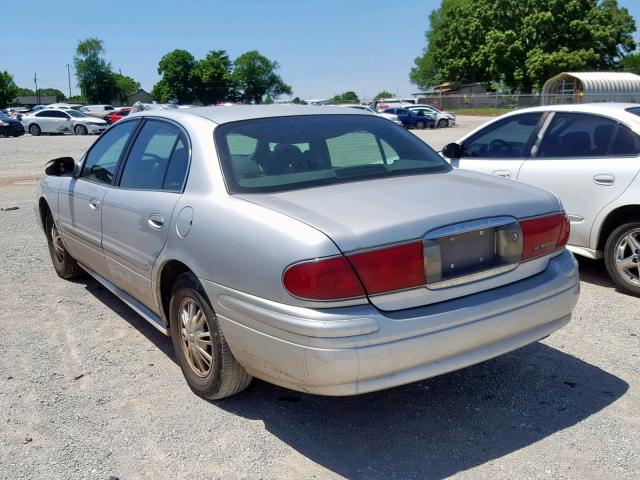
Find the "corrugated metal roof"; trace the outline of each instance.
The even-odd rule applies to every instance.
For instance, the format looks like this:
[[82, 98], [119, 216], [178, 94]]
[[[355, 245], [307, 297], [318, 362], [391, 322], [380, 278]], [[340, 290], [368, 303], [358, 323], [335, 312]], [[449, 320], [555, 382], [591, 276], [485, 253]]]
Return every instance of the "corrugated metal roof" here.
[[637, 101], [640, 95], [640, 76], [638, 75], [626, 72], [613, 72], [598, 71], [594, 72], [563, 72], [547, 80], [543, 86], [542, 91], [542, 95], [550, 95], [552, 86], [559, 81], [565, 80], [576, 79], [581, 83], [584, 96], [587, 97], [587, 101]]

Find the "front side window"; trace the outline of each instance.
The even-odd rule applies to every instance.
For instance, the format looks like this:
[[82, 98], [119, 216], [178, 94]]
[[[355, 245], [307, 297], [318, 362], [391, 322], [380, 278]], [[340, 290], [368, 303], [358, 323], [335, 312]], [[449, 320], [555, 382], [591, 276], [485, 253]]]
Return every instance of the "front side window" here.
[[537, 112], [511, 116], [487, 126], [463, 142], [460, 158], [478, 158], [497, 159], [501, 158], [516, 159], [524, 158], [528, 156], [535, 132], [542, 113]]
[[[170, 161], [180, 139], [181, 131], [175, 126], [166, 122], [151, 120], [145, 123], [132, 146], [125, 165], [120, 182], [120, 187], [145, 190], [162, 190]], [[179, 149], [185, 154], [187, 152], [183, 142]], [[181, 189], [182, 181], [179, 186]]]
[[352, 181], [449, 171], [451, 167], [433, 150], [405, 129], [378, 117], [359, 115], [311, 115], [248, 120], [224, 124], [216, 128], [215, 138], [227, 185], [231, 193], [284, 191]]
[[83, 113], [72, 109], [67, 111], [68, 112], [66, 113], [75, 118], [85, 118], [88, 116]]
[[578, 113], [555, 113], [554, 117], [545, 134], [540, 146], [538, 157], [583, 157], [604, 156], [608, 154], [610, 145], [617, 126], [617, 122], [601, 116]]
[[83, 167], [81, 177], [86, 180], [109, 185], [113, 183], [119, 160], [132, 133], [135, 129], [138, 123], [137, 121], [127, 121], [116, 126], [110, 129], [99, 138], [86, 156]]

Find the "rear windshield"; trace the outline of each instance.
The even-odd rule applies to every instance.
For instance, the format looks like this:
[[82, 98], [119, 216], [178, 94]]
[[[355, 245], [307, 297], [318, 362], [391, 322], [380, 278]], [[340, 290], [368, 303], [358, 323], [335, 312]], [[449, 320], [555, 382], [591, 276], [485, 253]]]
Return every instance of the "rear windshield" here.
[[630, 107], [632, 108], [627, 108], [626, 111], [627, 111], [638, 116], [640, 116], [640, 107]]
[[396, 176], [434, 173], [447, 171], [451, 168], [436, 152], [407, 130], [385, 119], [366, 115], [310, 115], [247, 120], [220, 125], [215, 132], [217, 146], [228, 188], [231, 193], [244, 193], [275, 192], [347, 182]]

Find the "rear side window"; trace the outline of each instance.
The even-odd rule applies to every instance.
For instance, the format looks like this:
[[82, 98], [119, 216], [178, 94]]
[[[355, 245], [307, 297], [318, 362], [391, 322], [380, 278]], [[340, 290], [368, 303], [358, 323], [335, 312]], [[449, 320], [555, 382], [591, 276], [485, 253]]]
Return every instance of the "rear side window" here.
[[608, 155], [610, 145], [617, 126], [617, 122], [601, 116], [575, 113], [556, 113], [544, 136], [538, 153], [538, 157], [577, 157], [604, 156]]
[[82, 172], [82, 178], [95, 182], [110, 185], [113, 183], [119, 160], [132, 133], [135, 129], [138, 123], [137, 121], [127, 121], [111, 128], [100, 137], [88, 153], [85, 159]]
[[224, 124], [215, 129], [216, 142], [228, 189], [231, 193], [252, 192], [274, 192], [361, 180], [448, 171], [451, 167], [433, 150], [405, 129], [379, 117], [362, 115], [309, 115], [248, 120]]
[[46, 117], [48, 118], [56, 116], [54, 114], [53, 116], [53, 111], [42, 111], [38, 113], [37, 112], [36, 117]]
[[611, 155], [636, 155], [640, 154], [640, 137], [625, 125], [619, 124], [613, 142], [611, 149]]
[[481, 130], [463, 142], [461, 158], [475, 157], [480, 158], [497, 159], [501, 158], [516, 159], [527, 157], [536, 131], [538, 122], [542, 114], [538, 112], [511, 116], [492, 124]]
[[129, 153], [120, 181], [120, 187], [144, 190], [159, 190], [166, 189], [172, 191], [177, 191], [181, 190], [188, 160], [188, 153], [185, 141], [180, 130], [175, 126], [166, 122], [151, 120], [145, 123], [137, 137]]

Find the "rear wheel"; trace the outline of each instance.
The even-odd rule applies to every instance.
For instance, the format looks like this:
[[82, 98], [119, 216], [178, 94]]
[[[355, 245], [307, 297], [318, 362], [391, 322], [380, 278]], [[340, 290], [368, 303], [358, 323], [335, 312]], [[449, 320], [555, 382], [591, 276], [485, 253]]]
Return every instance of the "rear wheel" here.
[[29, 126], [29, 133], [33, 136], [38, 136], [41, 134], [41, 130], [39, 126], [37, 124], [33, 124]]
[[229, 348], [217, 318], [200, 283], [193, 273], [185, 273], [178, 278], [173, 288], [170, 304], [170, 327], [172, 340], [182, 371], [191, 390], [201, 397], [209, 399], [219, 399], [230, 396], [243, 390], [250, 384], [252, 378], [237, 361]]
[[58, 276], [65, 279], [70, 279], [78, 276], [81, 272], [80, 268], [75, 260], [66, 249], [63, 243], [59, 232], [50, 212], [48, 211], [45, 222], [46, 235], [50, 254], [54, 268]]
[[635, 296], [640, 296], [640, 222], [633, 222], [622, 225], [614, 230], [609, 236], [606, 243], [604, 255], [606, 268], [612, 280], [616, 286], [625, 292]]
[[86, 127], [82, 125], [76, 125], [74, 128], [74, 133], [77, 135], [87, 135], [88, 132]]
[[417, 120], [415, 124], [415, 128], [420, 130], [425, 129], [426, 125], [424, 121], [420, 120]]

